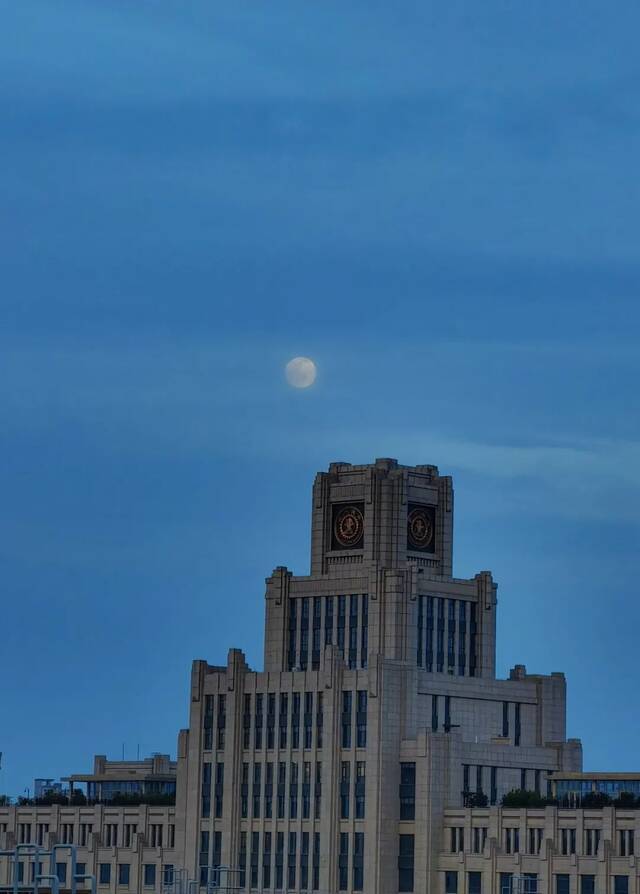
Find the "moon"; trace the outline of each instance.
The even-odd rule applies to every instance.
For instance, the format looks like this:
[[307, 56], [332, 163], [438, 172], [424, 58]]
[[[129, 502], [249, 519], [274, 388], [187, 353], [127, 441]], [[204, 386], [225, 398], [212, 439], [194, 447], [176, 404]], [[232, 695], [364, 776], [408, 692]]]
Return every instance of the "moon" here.
[[309, 388], [315, 381], [317, 374], [317, 369], [315, 363], [310, 359], [306, 357], [295, 357], [287, 363], [285, 371], [287, 382], [294, 387], [301, 389]]

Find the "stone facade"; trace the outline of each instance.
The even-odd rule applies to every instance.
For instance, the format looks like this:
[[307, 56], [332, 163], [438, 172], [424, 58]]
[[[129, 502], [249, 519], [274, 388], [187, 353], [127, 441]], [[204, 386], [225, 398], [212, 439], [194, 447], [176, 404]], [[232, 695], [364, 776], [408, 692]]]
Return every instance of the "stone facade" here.
[[[531, 821], [543, 828], [540, 852], [526, 857], [526, 867], [548, 861], [537, 873], [543, 886], [555, 871], [551, 860], [562, 811], [509, 811], [498, 807], [504, 794], [520, 787], [545, 793], [553, 773], [582, 770], [581, 742], [565, 738], [566, 685], [563, 674], [534, 675], [517, 665], [505, 681], [495, 677], [497, 587], [487, 570], [465, 580], [452, 577], [453, 493], [451, 480], [432, 466], [405, 467], [388, 458], [369, 465], [333, 464], [316, 478], [312, 494], [311, 574], [299, 577], [280, 565], [267, 580], [264, 671], [249, 669], [242, 652], [232, 649], [224, 667], [195, 660], [191, 678], [189, 728], [179, 734], [176, 805], [153, 814], [175, 830], [171, 848], [154, 854], [158, 865], [180, 866], [203, 886], [216, 881], [215, 866], [233, 866], [242, 889], [390, 894], [401, 891], [444, 892], [445, 880], [459, 873], [458, 894], [480, 894], [467, 888], [471, 867], [480, 867], [482, 894], [494, 892], [499, 873], [519, 871], [514, 855], [500, 856], [506, 820], [520, 825], [524, 841]], [[636, 820], [600, 811], [602, 854], [618, 824]], [[135, 842], [137, 866], [149, 858], [147, 809], [139, 808], [141, 838]], [[94, 865], [104, 854], [104, 816], [95, 814]], [[0, 829], [20, 823], [19, 809], [0, 807]], [[451, 825], [466, 829], [465, 841], [451, 853]], [[573, 810], [570, 821], [580, 829], [596, 820], [585, 812]], [[473, 852], [475, 824], [487, 829], [478, 853]], [[125, 808], [108, 808], [125, 825]], [[101, 890], [120, 890], [113, 881]]]

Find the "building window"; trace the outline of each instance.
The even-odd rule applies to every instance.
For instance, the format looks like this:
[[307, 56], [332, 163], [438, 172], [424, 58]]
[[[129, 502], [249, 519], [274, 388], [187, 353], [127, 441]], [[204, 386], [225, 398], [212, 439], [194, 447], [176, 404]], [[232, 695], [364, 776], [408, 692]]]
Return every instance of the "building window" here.
[[357, 714], [356, 719], [357, 731], [356, 748], [366, 748], [367, 742], [367, 710], [368, 694], [366, 690], [359, 690], [357, 693]]
[[515, 703], [515, 712], [514, 735], [514, 746], [520, 746], [521, 742], [521, 707], [520, 703]]
[[109, 885], [111, 880], [111, 863], [100, 863], [98, 869], [98, 878], [99, 884], [104, 885]]
[[415, 792], [416, 770], [415, 762], [408, 762], [400, 764], [400, 788], [399, 792], [400, 802], [400, 820], [407, 821], [411, 821], [415, 820]]
[[505, 853], [510, 854], [519, 853], [520, 849], [519, 832], [519, 828], [504, 828]]
[[364, 886], [363, 884], [364, 878], [364, 833], [360, 832], [354, 832], [353, 860], [353, 884], [352, 886], [354, 891], [362, 891]]
[[455, 664], [456, 660], [455, 655], [456, 618], [456, 600], [448, 599], [448, 606], [447, 641], [447, 666], [449, 674], [453, 674], [455, 670]]
[[613, 894], [628, 894], [628, 885], [629, 879], [627, 875], [614, 875], [614, 887]]
[[301, 599], [302, 608], [301, 617], [300, 644], [300, 655], [299, 664], [300, 670], [305, 671], [308, 665], [309, 635], [309, 598], [305, 597]]
[[368, 597], [366, 594], [362, 596], [362, 615], [361, 638], [361, 651], [360, 664], [361, 668], [367, 668], [368, 660]]
[[505, 701], [502, 705], [502, 737], [509, 737], [509, 703]]
[[338, 886], [340, 891], [347, 891], [349, 879], [349, 867], [348, 863], [349, 857], [349, 838], [348, 833], [340, 833], [340, 845], [338, 867], [339, 884]]
[[218, 868], [221, 864], [222, 836], [222, 831], [215, 831], [213, 835], [213, 842], [212, 865], [213, 867]]
[[300, 887], [303, 891], [308, 889], [309, 875], [309, 833], [304, 830], [301, 834], [300, 867]]
[[308, 692], [304, 694], [304, 748], [308, 749], [312, 748], [313, 722], [313, 692]]
[[445, 894], [458, 894], [458, 871], [445, 871]]
[[350, 762], [344, 760], [341, 764], [340, 800], [340, 813], [341, 819], [349, 819], [350, 801]]
[[251, 694], [244, 694], [244, 701], [243, 724], [243, 748], [247, 750], [250, 746], [251, 736]]
[[291, 763], [290, 768], [289, 791], [289, 798], [290, 802], [289, 815], [289, 819], [296, 819], [298, 814], [298, 765], [295, 763]]
[[468, 894], [482, 894], [482, 876], [481, 872], [468, 872]]
[[250, 888], [258, 888], [259, 864], [259, 832], [251, 832], [251, 839], [250, 870]]
[[358, 632], [358, 595], [351, 595], [349, 601], [349, 639], [348, 662], [348, 666], [351, 670], [357, 668]]
[[512, 884], [513, 874], [504, 872], [500, 874], [500, 889], [498, 894], [512, 894]]
[[118, 864], [118, 884], [122, 886], [129, 886], [130, 870], [130, 864], [126, 863], [124, 864]]
[[226, 720], [226, 695], [218, 695], [218, 725], [217, 746], [218, 750], [224, 750], [225, 746]]
[[450, 827], [450, 847], [451, 853], [464, 852], [464, 828], [460, 826], [461, 827]]
[[472, 677], [476, 676], [477, 664], [477, 607], [475, 603], [470, 603], [470, 628], [469, 651], [469, 675]]
[[461, 676], [465, 674], [466, 664], [466, 654], [465, 650], [466, 636], [466, 603], [462, 599], [459, 603], [459, 623], [458, 646], [458, 674]]
[[149, 825], [149, 843], [150, 847], [162, 847], [163, 832], [163, 828], [162, 824], [157, 824], [153, 823]]
[[279, 719], [279, 746], [281, 750], [286, 749], [287, 745], [288, 713], [288, 693], [281, 693], [280, 696]]
[[539, 827], [529, 829], [529, 853], [533, 855], [538, 855], [540, 852], [543, 835], [543, 828]]
[[137, 832], [137, 824], [125, 823], [124, 828], [124, 847], [129, 848], [133, 847], [133, 842], [134, 836]]
[[203, 746], [204, 750], [211, 750], [213, 745], [213, 711], [214, 697], [211, 695], [206, 695], [204, 701], [203, 732]]
[[333, 637], [334, 615], [333, 611], [334, 599], [333, 597], [327, 597], [325, 603], [325, 646], [333, 644]]
[[497, 767], [493, 766], [490, 771], [490, 804], [495, 805], [497, 801]]
[[246, 831], [240, 831], [239, 858], [239, 887], [243, 889], [246, 885], [246, 875], [247, 853], [247, 835]]
[[253, 810], [253, 818], [260, 818], [261, 788], [261, 763], [255, 763], [253, 770], [253, 786], [252, 790]]
[[399, 892], [412, 892], [414, 889], [414, 835], [399, 835], [399, 842], [398, 871], [398, 888]]
[[356, 771], [354, 788], [355, 814], [355, 819], [364, 819], [365, 815], [366, 779], [366, 762], [359, 760], [356, 764]]
[[271, 852], [272, 832], [265, 832], [263, 838], [262, 880], [262, 884], [263, 888], [269, 888], [271, 884]]
[[438, 695], [432, 695], [432, 711], [431, 726], [433, 731], [437, 731], [439, 723], [438, 716]]
[[309, 819], [310, 815], [311, 797], [311, 763], [306, 761], [303, 765], [302, 796], [302, 819]]
[[[82, 862], [76, 862], [76, 877], [79, 879], [86, 874], [86, 863]], [[34, 869], [35, 869], [35, 864], [32, 864]]]
[[523, 889], [522, 894], [537, 894], [538, 890], [538, 877], [537, 873], [524, 873], [523, 880]]
[[314, 794], [315, 798], [314, 815], [315, 820], [319, 820], [321, 816], [322, 781], [322, 763], [317, 760], [315, 767], [315, 785]]
[[320, 871], [319, 873], [320, 865], [320, 833], [316, 832], [314, 834], [313, 859], [313, 866], [312, 889], [315, 891], [319, 890]]
[[143, 881], [145, 887], [155, 887], [156, 881], [156, 868], [155, 864], [145, 864], [143, 868], [143, 875], [144, 883]]
[[56, 875], [59, 882], [62, 886], [66, 883], [67, 873], [67, 863], [56, 863]]
[[341, 740], [342, 748], [351, 748], [352, 711], [352, 693], [349, 691], [343, 691], [342, 696], [342, 738]]
[[429, 672], [433, 672], [433, 642], [434, 620], [434, 598], [430, 596], [427, 599], [427, 614], [426, 637], [426, 654], [425, 669]]
[[338, 596], [338, 603], [337, 634], [337, 646], [342, 656], [344, 656], [345, 636], [345, 610], [346, 596]]
[[323, 693], [318, 691], [317, 696], [316, 732], [316, 745], [317, 749], [322, 749], [323, 745]]
[[211, 799], [211, 763], [206, 761], [203, 765], [201, 799], [201, 817], [206, 818], [210, 817]]
[[259, 693], [255, 695], [254, 735], [254, 746], [256, 750], [260, 750], [262, 746], [263, 716], [263, 694]]
[[316, 671], [319, 667], [320, 661], [321, 616], [321, 601], [320, 597], [313, 597], [313, 622], [312, 645], [312, 669]]
[[104, 845], [107, 847], [117, 847], [118, 843], [118, 826], [114, 823], [106, 823], [104, 827]]
[[294, 750], [299, 748], [300, 734], [300, 705], [301, 701], [300, 697], [300, 693], [293, 693], [292, 698], [291, 736], [291, 746]]
[[619, 830], [619, 856], [632, 856], [634, 853], [634, 834], [633, 830], [629, 829], [627, 830]]
[[241, 804], [241, 818], [245, 820], [248, 816], [248, 800], [249, 778], [249, 764], [243, 761], [241, 773], [241, 784], [240, 788]]
[[295, 890], [296, 884], [296, 868], [297, 846], [297, 836], [296, 832], [289, 832], [288, 845], [288, 868], [287, 879], [288, 887]]
[[424, 596], [418, 596], [418, 621], [417, 654], [417, 664], [419, 667], [423, 667], [423, 632], [424, 618], [423, 614], [424, 610]]
[[281, 890], [283, 887], [283, 876], [284, 854], [284, 832], [277, 832], [276, 836], [275, 881], [275, 886], [276, 890]]
[[278, 766], [278, 771], [277, 812], [278, 819], [283, 819], [285, 815], [286, 787], [286, 763], [281, 761]]
[[266, 762], [266, 769], [265, 788], [264, 797], [264, 815], [266, 819], [272, 819], [273, 785], [273, 762]]
[[436, 657], [437, 667], [437, 672], [443, 672], [444, 668], [444, 605], [445, 599], [438, 597], [436, 598], [437, 608], [437, 653]]
[[269, 693], [267, 699], [267, 749], [273, 749], [275, 745], [275, 715], [276, 697], [274, 693]]
[[580, 875], [580, 894], [595, 894], [595, 875], [590, 875]]
[[600, 829], [585, 829], [585, 853], [589, 856], [596, 856], [598, 852], [600, 837]]
[[576, 832], [575, 828], [560, 828], [561, 846], [561, 851], [562, 855], [568, 855], [575, 854], [576, 848]]
[[555, 890], [556, 894], [570, 894], [570, 876], [567, 874], [556, 874], [556, 881]]
[[289, 620], [288, 665], [288, 671], [293, 670], [297, 663], [296, 658], [297, 647], [296, 643], [297, 633], [297, 599], [289, 599]]
[[473, 852], [477, 854], [483, 853], [487, 837], [487, 827], [473, 827]]
[[210, 840], [209, 835], [209, 831], [203, 830], [200, 834], [200, 849], [199, 856], [200, 878], [200, 885], [203, 886], [207, 885], [209, 881], [208, 873], [209, 859], [209, 846]]
[[216, 765], [216, 777], [214, 795], [214, 813], [216, 818], [221, 818], [223, 811], [224, 774], [224, 764], [219, 761]]
[[163, 885], [172, 887], [174, 884], [174, 868], [173, 864], [165, 864], [163, 868], [162, 877], [162, 883]]

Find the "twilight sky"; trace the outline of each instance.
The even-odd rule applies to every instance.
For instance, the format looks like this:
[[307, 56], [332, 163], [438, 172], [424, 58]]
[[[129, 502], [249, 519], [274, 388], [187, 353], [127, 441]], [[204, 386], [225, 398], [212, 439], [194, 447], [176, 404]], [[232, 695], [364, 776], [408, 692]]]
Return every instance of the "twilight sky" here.
[[[380, 456], [437, 464], [456, 486], [455, 574], [462, 577], [490, 567], [499, 583], [498, 673], [522, 662], [533, 672], [566, 671], [569, 688], [568, 733], [583, 738], [586, 769], [639, 769], [638, 652], [640, 559], [640, 163], [640, 9], [636, 2], [429, 2], [218, 3], [213, 0], [0, 0], [0, 530], [2, 665], [0, 696], [0, 793], [21, 794], [34, 777], [88, 771], [94, 753], [175, 751], [176, 731], [187, 723], [189, 664], [196, 657], [223, 664], [229, 646], [243, 647], [253, 667], [261, 667], [264, 578], [276, 564], [307, 572], [311, 481], [332, 459], [366, 463]], [[297, 353], [314, 357], [320, 371], [315, 387], [301, 393], [286, 385], [283, 366]]]

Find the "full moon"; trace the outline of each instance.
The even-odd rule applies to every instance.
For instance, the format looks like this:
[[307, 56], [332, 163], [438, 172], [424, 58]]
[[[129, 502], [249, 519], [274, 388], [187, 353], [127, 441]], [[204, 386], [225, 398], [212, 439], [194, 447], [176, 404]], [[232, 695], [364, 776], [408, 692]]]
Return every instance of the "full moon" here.
[[316, 379], [317, 371], [315, 364], [311, 359], [304, 357], [295, 357], [287, 363], [285, 371], [287, 382], [294, 387], [303, 389], [311, 386]]

